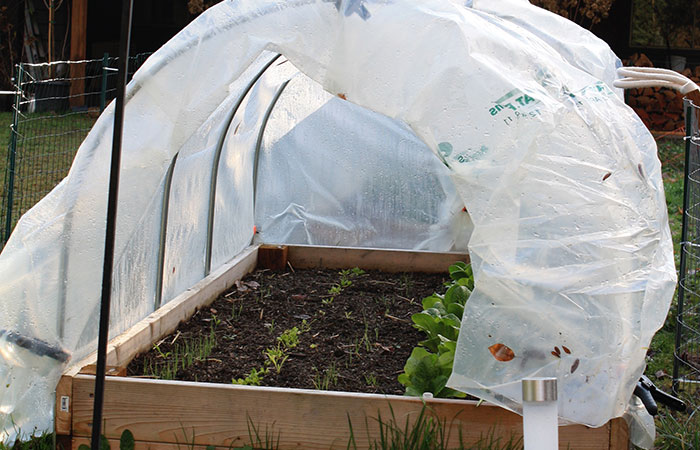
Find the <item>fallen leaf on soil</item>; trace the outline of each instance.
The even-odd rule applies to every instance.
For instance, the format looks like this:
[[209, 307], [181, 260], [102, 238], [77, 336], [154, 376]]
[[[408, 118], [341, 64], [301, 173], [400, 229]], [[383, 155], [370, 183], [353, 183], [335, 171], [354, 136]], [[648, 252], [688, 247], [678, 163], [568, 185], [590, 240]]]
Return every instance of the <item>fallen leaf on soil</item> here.
[[496, 360], [504, 362], [511, 361], [515, 356], [515, 355], [512, 349], [505, 345], [500, 343], [498, 343], [488, 347], [489, 350]]

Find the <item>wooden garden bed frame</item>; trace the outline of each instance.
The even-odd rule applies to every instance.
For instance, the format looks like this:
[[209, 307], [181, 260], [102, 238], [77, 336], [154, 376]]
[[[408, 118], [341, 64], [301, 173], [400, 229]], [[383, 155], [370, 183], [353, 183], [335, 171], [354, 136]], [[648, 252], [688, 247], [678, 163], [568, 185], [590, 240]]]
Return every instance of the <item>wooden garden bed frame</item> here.
[[[347, 448], [351, 422], [357, 448], [368, 448], [368, 437], [378, 438], [378, 416], [386, 423], [393, 415], [401, 428], [418, 416], [424, 405], [421, 399], [401, 396], [172, 381], [125, 377], [127, 364], [139, 353], [150, 349], [153, 344], [172, 332], [198, 309], [209, 304], [220, 294], [257, 267], [279, 268], [289, 265], [294, 268], [359, 268], [392, 272], [446, 272], [448, 266], [457, 260], [467, 260], [464, 254], [304, 246], [250, 246], [231, 261], [111, 341], [108, 350], [103, 421], [103, 434], [110, 440], [112, 449], [117, 450], [120, 434], [128, 428], [135, 436], [137, 450], [204, 450], [205, 446], [231, 448], [249, 443], [253, 425], [263, 440], [265, 435], [272, 436], [280, 449], [314, 449]], [[499, 407], [463, 400], [432, 399], [424, 401], [428, 412], [445, 423], [452, 444], [461, 436], [465, 443], [474, 442], [490, 433], [506, 438], [522, 435], [522, 417]], [[75, 450], [81, 444], [89, 444], [91, 427], [96, 356], [94, 354], [69, 368], [63, 375], [56, 392], [56, 434]], [[578, 425], [560, 427], [560, 447], [573, 450], [628, 449], [628, 428], [623, 419], [614, 419], [604, 426], [596, 429]]]

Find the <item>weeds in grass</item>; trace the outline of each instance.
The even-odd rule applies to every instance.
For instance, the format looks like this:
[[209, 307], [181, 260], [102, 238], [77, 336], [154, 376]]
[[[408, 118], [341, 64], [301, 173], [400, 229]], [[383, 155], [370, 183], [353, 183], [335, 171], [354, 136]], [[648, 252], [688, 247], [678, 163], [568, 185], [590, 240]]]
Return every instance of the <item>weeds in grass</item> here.
[[657, 450], [673, 450], [677, 449], [700, 450], [700, 420], [696, 417], [697, 409], [687, 417], [682, 417], [677, 414], [672, 414], [668, 412], [660, 412], [656, 419], [657, 433], [657, 441], [654, 448]]
[[280, 437], [280, 433], [274, 434], [274, 422], [268, 429], [268, 424], [265, 424], [264, 431], [261, 436], [261, 430], [255, 425], [250, 417], [246, 414], [249, 438], [250, 444], [242, 447], [235, 448], [234, 450], [274, 450], [279, 448]]
[[[372, 450], [444, 450], [448, 449], [469, 450], [521, 450], [523, 446], [522, 439], [514, 436], [507, 438], [496, 435], [493, 429], [472, 445], [466, 446], [460, 429], [459, 435], [456, 439], [457, 443], [451, 442], [447, 420], [441, 420], [428, 414], [429, 409], [424, 405], [418, 416], [412, 424], [408, 417], [403, 425], [398, 424], [393, 409], [390, 405], [390, 418], [385, 421], [379, 411], [375, 422], [378, 428], [379, 439], [371, 438], [369, 420], [365, 417], [365, 423], [367, 434], [367, 447]], [[348, 421], [350, 437], [346, 448], [356, 450], [358, 446], [350, 416], [348, 414]]]
[[[55, 446], [55, 434], [51, 433], [46, 433], [38, 436], [32, 435], [26, 440], [17, 439], [13, 444], [5, 444], [0, 440], [0, 450], [52, 450], [60, 448]], [[16, 434], [20, 436], [21, 432]]]

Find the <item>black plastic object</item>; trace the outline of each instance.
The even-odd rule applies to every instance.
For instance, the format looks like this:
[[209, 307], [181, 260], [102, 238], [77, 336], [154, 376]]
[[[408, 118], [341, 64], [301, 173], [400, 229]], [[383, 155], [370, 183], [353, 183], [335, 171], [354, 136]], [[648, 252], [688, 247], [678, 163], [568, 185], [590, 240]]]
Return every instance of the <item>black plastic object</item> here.
[[657, 388], [649, 378], [643, 375], [640, 379], [635, 388], [634, 393], [642, 402], [650, 415], [654, 416], [657, 414], [658, 410], [657, 402], [662, 404], [672, 409], [682, 412], [686, 410], [686, 404], [681, 400]]
[[12, 343], [31, 352], [36, 355], [49, 357], [63, 363], [67, 362], [70, 358], [70, 354], [60, 347], [51, 344], [38, 338], [28, 337], [20, 334], [14, 331], [1, 329], [0, 332], [0, 338], [3, 338]]

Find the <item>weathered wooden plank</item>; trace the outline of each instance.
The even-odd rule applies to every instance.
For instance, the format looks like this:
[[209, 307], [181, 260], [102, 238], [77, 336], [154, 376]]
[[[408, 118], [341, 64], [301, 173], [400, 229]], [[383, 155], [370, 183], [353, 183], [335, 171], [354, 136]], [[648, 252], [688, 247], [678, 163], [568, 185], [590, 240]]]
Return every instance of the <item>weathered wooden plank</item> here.
[[[88, 6], [88, 0], [72, 0], [71, 19], [70, 59], [73, 61], [85, 60], [87, 47], [87, 28]], [[82, 95], [85, 90], [85, 64], [70, 64], [70, 71], [71, 80], [70, 89], [70, 106], [83, 106], [86, 98]]]
[[[182, 442], [178, 444], [143, 441], [135, 441], [134, 450], [206, 450], [208, 446], [196, 445], [192, 445], [187, 442]], [[77, 437], [72, 439], [69, 447], [73, 450], [77, 450], [82, 444], [89, 446], [91, 445], [91, 440], [87, 437]], [[120, 448], [120, 443], [119, 439], [108, 439], [111, 450], [116, 450]], [[220, 446], [216, 449], [225, 450], [232, 450], [232, 448]]]
[[[368, 448], [368, 437], [377, 438], [378, 430], [377, 419], [380, 415], [385, 422], [393, 415], [402, 429], [408, 421], [414, 421], [423, 406], [421, 399], [397, 396], [260, 387], [108, 377], [105, 386], [104, 423], [103, 432], [109, 439], [118, 439], [124, 429], [130, 429], [137, 440], [170, 444], [193, 443], [197, 445], [237, 446], [249, 443], [250, 425], [254, 426], [263, 439], [265, 435], [279, 442], [279, 449], [303, 448], [310, 449], [346, 448], [350, 436], [349, 421], [352, 425], [358, 448]], [[445, 421], [449, 438], [448, 446], [455, 446], [461, 432], [465, 444], [475, 441], [490, 432], [506, 436], [521, 434], [522, 422], [520, 416], [498, 407], [468, 401], [436, 399], [426, 401], [431, 414]], [[88, 437], [91, 430], [94, 376], [78, 375], [73, 379], [73, 429], [75, 437]], [[560, 428], [560, 446], [574, 450], [609, 449], [611, 435], [610, 424], [596, 429], [577, 425]]]
[[628, 450], [630, 445], [629, 442], [629, 429], [625, 419], [619, 418], [610, 422], [610, 441], [609, 448], [612, 450]]
[[294, 245], [288, 247], [287, 259], [293, 268], [322, 268], [337, 269], [357, 267], [367, 270], [379, 270], [387, 272], [425, 272], [432, 273], [447, 272], [449, 266], [457, 261], [469, 261], [468, 255], [460, 253], [442, 253], [418, 251], [373, 249], [362, 248], [328, 247]]
[[286, 268], [287, 264], [288, 247], [285, 245], [261, 245], [258, 250], [258, 267], [276, 270], [282, 270]]
[[59, 381], [56, 389], [55, 420], [55, 432], [59, 435], [71, 435], [71, 407], [73, 376], [63, 375]]

